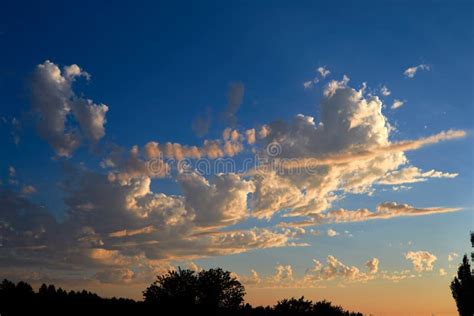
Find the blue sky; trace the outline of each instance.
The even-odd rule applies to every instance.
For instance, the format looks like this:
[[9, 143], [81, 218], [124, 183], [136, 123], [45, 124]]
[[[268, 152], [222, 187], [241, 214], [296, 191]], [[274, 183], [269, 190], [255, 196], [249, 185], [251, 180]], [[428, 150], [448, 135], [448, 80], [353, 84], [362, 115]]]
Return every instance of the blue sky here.
[[[314, 258], [324, 261], [325, 256], [333, 255], [350, 266], [363, 267], [369, 257], [378, 257], [384, 270], [403, 270], [412, 267], [403, 255], [411, 250], [427, 251], [439, 257], [435, 269], [419, 282], [428, 287], [440, 267], [452, 272], [446, 258], [450, 252], [462, 253], [468, 251], [467, 234], [473, 227], [473, 96], [473, 5], [467, 1], [410, 2], [406, 1], [372, 1], [329, 3], [312, 1], [294, 2], [277, 1], [189, 2], [106, 3], [22, 2], [2, 3], [0, 12], [0, 115], [5, 120], [0, 124], [2, 153], [0, 168], [3, 189], [20, 192], [25, 185], [33, 185], [37, 191], [24, 198], [44, 207], [60, 221], [67, 217], [69, 190], [64, 182], [70, 175], [69, 168], [85, 168], [98, 174], [108, 174], [99, 164], [110, 154], [113, 145], [128, 151], [134, 145], [142, 147], [150, 141], [200, 146], [205, 139], [219, 139], [228, 122], [222, 119], [222, 112], [227, 108], [229, 88], [236, 81], [244, 85], [243, 100], [237, 105], [235, 129], [243, 135], [247, 129], [257, 128], [278, 120], [289, 122], [297, 114], [311, 115], [319, 123], [324, 92], [330, 81], [350, 77], [348, 87], [360, 89], [366, 81], [366, 99], [370, 94], [380, 96], [383, 115], [394, 129], [390, 133], [389, 141], [414, 140], [452, 129], [465, 131], [465, 137], [436, 144], [405, 153], [410, 165], [424, 171], [435, 170], [458, 175], [453, 178], [444, 176], [406, 185], [412, 189], [395, 191], [389, 186], [372, 183], [370, 190], [359, 194], [337, 191], [338, 197], [327, 210], [343, 208], [349, 210], [367, 208], [372, 211], [382, 202], [394, 201], [420, 208], [436, 207], [463, 208], [459, 212], [317, 226], [324, 233], [320, 236], [304, 235], [298, 242], [309, 243], [309, 247], [261, 248], [230, 256], [220, 255], [193, 259], [203, 267], [219, 265], [243, 275], [254, 269], [263, 275], [273, 273], [275, 264], [293, 265], [294, 274], [303, 274]], [[89, 80], [79, 75], [72, 83], [77, 98], [87, 98], [108, 105], [104, 135], [95, 145], [82, 144], [69, 158], [59, 157], [44, 138], [39, 137], [31, 83], [38, 65], [49, 60], [60, 68], [74, 63], [92, 76]], [[287, 219], [277, 213], [269, 220], [251, 218], [220, 228], [225, 230], [269, 227]], [[152, 192], [174, 195], [183, 194], [177, 180], [172, 178], [151, 180]], [[209, 131], [200, 138], [191, 127], [198, 117], [210, 117]], [[330, 70], [330, 74], [307, 90], [302, 83], [317, 77], [318, 66]], [[406, 68], [425, 64], [430, 70], [419, 69], [412, 79], [404, 75]], [[253, 154], [250, 148], [233, 157], [237, 162]], [[15, 167], [17, 184], [9, 182], [9, 166]], [[328, 228], [333, 228], [341, 234], [331, 238], [323, 235]], [[404, 105], [396, 110], [390, 108], [395, 99], [404, 101]], [[382, 85], [392, 91], [389, 96], [381, 96]], [[11, 135], [17, 135], [20, 140], [16, 145]], [[13, 118], [19, 122], [19, 129], [12, 122]]]

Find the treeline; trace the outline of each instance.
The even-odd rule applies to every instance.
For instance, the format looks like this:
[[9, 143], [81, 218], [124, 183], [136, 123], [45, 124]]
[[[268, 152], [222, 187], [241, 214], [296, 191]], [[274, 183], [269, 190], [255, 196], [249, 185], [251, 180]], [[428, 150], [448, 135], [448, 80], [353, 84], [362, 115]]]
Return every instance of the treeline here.
[[35, 313], [47, 315], [81, 315], [101, 313], [127, 315], [208, 315], [263, 316], [303, 315], [322, 316], [364, 316], [360, 313], [350, 312], [325, 300], [313, 303], [303, 297], [299, 298], [283, 299], [273, 306], [261, 307], [253, 307], [249, 304], [244, 303], [245, 288], [230, 272], [219, 269], [213, 269], [197, 272], [190, 270], [178, 269], [157, 277], [156, 281], [143, 291], [144, 301], [119, 298], [102, 298], [96, 294], [85, 290], [79, 291], [66, 291], [53, 285], [43, 284], [36, 292], [28, 283], [20, 281], [16, 284], [5, 279], [0, 285], [0, 315], [4, 316], [15, 315], [27, 315]]

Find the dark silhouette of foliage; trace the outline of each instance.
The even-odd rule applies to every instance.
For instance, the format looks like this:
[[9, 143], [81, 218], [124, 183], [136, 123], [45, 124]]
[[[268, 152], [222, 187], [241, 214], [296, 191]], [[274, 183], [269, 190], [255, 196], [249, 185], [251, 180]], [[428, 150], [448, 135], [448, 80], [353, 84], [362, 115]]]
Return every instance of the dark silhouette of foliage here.
[[467, 255], [464, 255], [462, 263], [458, 269], [457, 275], [451, 283], [451, 289], [454, 300], [455, 299], [458, 311], [461, 316], [470, 316], [474, 315], [474, 278], [471, 272], [471, 269]]
[[289, 299], [285, 299], [278, 301], [274, 308], [275, 313], [278, 315], [304, 315], [309, 314], [313, 311], [313, 306], [312, 302], [304, 299], [304, 295], [298, 299], [293, 298]]
[[178, 271], [170, 271], [158, 277], [143, 293], [145, 301], [135, 301], [130, 299], [104, 298], [85, 290], [79, 291], [66, 291], [53, 285], [42, 284], [36, 293], [28, 283], [20, 281], [16, 284], [5, 279], [0, 285], [0, 316], [37, 314], [60, 315], [108, 314], [121, 315], [205, 315], [260, 316], [305, 315], [318, 316], [362, 316], [362, 314], [345, 311], [342, 307], [333, 305], [327, 301], [313, 302], [302, 297], [298, 299], [294, 298], [280, 300], [275, 306], [259, 306], [254, 308], [249, 304], [244, 304], [245, 289], [239, 281], [229, 272], [219, 268], [215, 269], [203, 270], [199, 272], [178, 268]]
[[162, 305], [164, 307], [169, 307], [178, 306], [181, 308], [192, 306], [196, 304], [197, 300], [197, 277], [194, 271], [178, 268], [178, 271], [170, 271], [166, 274], [158, 276], [156, 281], [143, 292], [144, 300], [146, 303]]
[[195, 271], [179, 269], [176, 271], [170, 271], [164, 275], [158, 276], [156, 281], [143, 292], [145, 302], [151, 304], [160, 305], [164, 308], [169, 309], [191, 310], [197, 308], [208, 313], [216, 313], [222, 310], [236, 310], [241, 307], [245, 293], [244, 288], [239, 281], [228, 272], [219, 268], [215, 269], [203, 270], [196, 274]]
[[197, 281], [197, 295], [198, 303], [213, 311], [220, 309], [235, 310], [242, 306], [244, 299], [245, 291], [243, 285], [234, 277], [233, 277], [229, 271], [225, 271], [220, 268], [215, 269], [203, 270], [198, 274]]

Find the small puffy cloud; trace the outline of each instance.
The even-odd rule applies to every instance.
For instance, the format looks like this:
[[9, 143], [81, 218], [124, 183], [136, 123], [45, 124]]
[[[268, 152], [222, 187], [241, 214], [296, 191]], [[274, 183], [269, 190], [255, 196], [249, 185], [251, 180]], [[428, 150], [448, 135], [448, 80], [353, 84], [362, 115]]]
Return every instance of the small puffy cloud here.
[[[38, 115], [38, 122], [37, 122], [39, 134], [43, 138], [51, 145], [58, 155], [68, 157], [79, 145], [83, 136], [93, 143], [99, 141], [105, 134], [104, 126], [106, 122], [105, 116], [109, 108], [104, 104], [96, 104], [91, 100], [77, 96], [73, 90], [72, 85], [76, 78], [81, 76], [89, 78], [89, 74], [82, 70], [79, 66], [75, 65], [66, 66], [62, 70], [55, 64], [47, 60], [43, 63], [38, 65], [33, 74], [31, 82], [31, 96], [33, 111]], [[70, 126], [68, 122], [70, 118], [74, 118], [79, 126], [79, 130], [76, 126]]]
[[222, 114], [223, 117], [230, 126], [235, 126], [237, 121], [236, 114], [240, 107], [242, 103], [244, 95], [245, 89], [243, 82], [231, 82], [229, 86], [227, 97], [227, 104], [226, 108]]
[[414, 78], [414, 77], [419, 70], [423, 70], [428, 71], [430, 70], [430, 67], [428, 65], [424, 64], [420, 64], [420, 65], [407, 68], [404, 72], [404, 75], [408, 78]]
[[387, 86], [384, 85], [384, 86], [381, 87], [380, 92], [383, 96], [388, 96], [392, 93], [391, 92], [387, 87]]
[[330, 81], [324, 90], [324, 96], [329, 97], [333, 96], [335, 92], [339, 89], [343, 89], [346, 88], [349, 81], [350, 80], [348, 76], [344, 75], [342, 80], [340, 81], [334, 80]]
[[325, 78], [326, 77], [330, 74], [330, 72], [325, 66], [321, 66], [316, 69], [317, 74], [316, 78], [315, 76], [312, 80], [305, 81], [303, 84], [304, 88], [307, 89], [311, 88], [314, 85], [320, 82], [320, 80]]
[[446, 270], [442, 268], [440, 268], [439, 271], [439, 275], [442, 276], [446, 276], [447, 274]]
[[274, 275], [270, 277], [270, 283], [275, 283], [279, 284], [292, 281], [293, 279], [293, 270], [291, 265], [283, 265], [279, 264], [275, 267], [275, 271]]
[[317, 68], [317, 71], [321, 77], [322, 78], [324, 78], [330, 74], [329, 68], [328, 70], [325, 66], [322, 66]]
[[413, 266], [415, 270], [419, 272], [424, 271], [432, 271], [434, 262], [437, 260], [437, 257], [427, 251], [411, 251], [407, 253], [406, 252], [405, 257], [406, 259], [411, 261]]
[[9, 177], [12, 178], [16, 177], [16, 170], [14, 166], [9, 166], [8, 171]]
[[22, 194], [32, 194], [37, 192], [37, 190], [34, 186], [30, 185], [26, 185], [24, 186], [23, 186], [21, 190]]
[[249, 129], [245, 131], [247, 142], [250, 145], [254, 144], [256, 141], [256, 133], [255, 129]]
[[212, 108], [208, 107], [205, 114], [201, 116], [199, 116], [194, 119], [192, 123], [192, 129], [198, 137], [202, 137], [206, 134], [207, 134], [211, 125], [212, 117], [211, 109]]
[[330, 237], [334, 237], [338, 235], [339, 235], [339, 233], [333, 229], [328, 229], [327, 232], [327, 236]]
[[453, 252], [452, 252], [448, 254], [448, 262], [451, 262], [455, 260], [459, 255], [457, 253]]
[[372, 273], [377, 273], [378, 270], [379, 260], [378, 258], [374, 258], [366, 262], [366, 266], [369, 272]]
[[397, 109], [404, 105], [405, 101], [400, 100], [398, 99], [394, 99], [393, 103], [392, 104], [391, 109]]
[[244, 285], [249, 286], [257, 285], [262, 282], [262, 281], [258, 273], [253, 268], [250, 272], [252, 273], [248, 276], [239, 276], [239, 279]]
[[333, 256], [329, 255], [326, 260], [326, 264], [324, 266], [319, 260], [314, 260], [314, 266], [306, 271], [305, 280], [312, 282], [316, 282], [326, 280], [332, 280], [336, 278], [340, 278], [344, 281], [349, 282], [355, 282], [366, 281], [372, 278], [371, 276], [365, 273], [360, 271], [357, 267], [353, 266], [349, 266], [343, 263]]

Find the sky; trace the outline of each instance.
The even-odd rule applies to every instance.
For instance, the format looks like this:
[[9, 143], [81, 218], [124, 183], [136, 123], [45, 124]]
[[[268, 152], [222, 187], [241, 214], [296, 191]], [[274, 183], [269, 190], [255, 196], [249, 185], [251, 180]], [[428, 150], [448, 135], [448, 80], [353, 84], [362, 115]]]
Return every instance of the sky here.
[[474, 142], [473, 137], [473, 3], [468, 1], [344, 1], [336, 3], [317, 1], [219, 1], [99, 3], [90, 1], [73, 2], [2, 2], [0, 12], [0, 251], [1, 276], [34, 284], [54, 283], [69, 289], [86, 288], [102, 295], [141, 298], [141, 292], [157, 275], [179, 266], [198, 270], [218, 267], [233, 271], [246, 288], [246, 302], [267, 305], [286, 297], [303, 295], [312, 300], [328, 299], [348, 309], [376, 315], [456, 315], [456, 308], [448, 286], [464, 253], [470, 252], [469, 231], [473, 229]]

